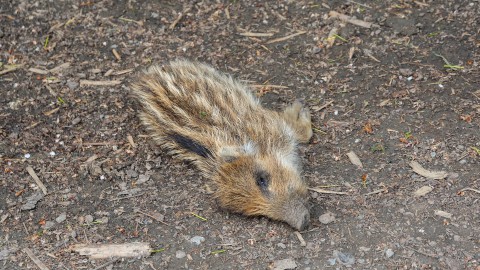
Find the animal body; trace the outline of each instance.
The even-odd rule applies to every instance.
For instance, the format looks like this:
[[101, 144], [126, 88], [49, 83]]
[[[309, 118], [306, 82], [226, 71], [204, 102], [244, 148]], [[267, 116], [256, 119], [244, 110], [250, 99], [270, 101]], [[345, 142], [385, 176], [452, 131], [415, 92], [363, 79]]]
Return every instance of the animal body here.
[[308, 142], [312, 135], [312, 131], [309, 111], [298, 100], [281, 112], [272, 111], [263, 107], [247, 86], [205, 64], [178, 59], [163, 67], [153, 66], [143, 73], [132, 86], [133, 92], [141, 108], [140, 119], [155, 142], [178, 158], [192, 162], [200, 171], [204, 177], [213, 180], [216, 186], [215, 195], [223, 208], [249, 216], [260, 215], [285, 222], [300, 231], [308, 227], [310, 216], [306, 205], [307, 199], [307, 186], [301, 177], [301, 166], [297, 151], [297, 142]]

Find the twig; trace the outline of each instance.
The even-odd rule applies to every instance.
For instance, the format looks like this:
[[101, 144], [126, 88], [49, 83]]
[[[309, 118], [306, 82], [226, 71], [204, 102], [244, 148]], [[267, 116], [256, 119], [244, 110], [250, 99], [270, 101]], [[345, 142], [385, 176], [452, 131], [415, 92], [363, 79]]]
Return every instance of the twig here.
[[114, 72], [110, 74], [116, 76], [125, 74], [133, 72], [135, 70], [132, 68], [130, 69], [128, 69], [115, 72]]
[[346, 192], [343, 192], [333, 191], [317, 188], [308, 188], [308, 190], [314, 191], [318, 193], [331, 194], [343, 195], [347, 195], [350, 193]]
[[301, 232], [295, 231], [294, 233], [297, 237], [300, 242], [300, 245], [303, 247], [307, 246], [306, 245], [306, 243], [303, 237], [300, 233]]
[[360, 3], [355, 1], [349, 0], [348, 1], [348, 2], [353, 3], [357, 5], [362, 6], [366, 8], [371, 8], [371, 7], [365, 4]]
[[165, 225], [169, 226], [169, 224], [161, 220], [154, 216], [142, 211], [137, 209], [136, 212], [137, 212], [152, 218], [161, 223]]
[[111, 145], [115, 145], [120, 144], [123, 142], [112, 141], [110, 142], [83, 142], [78, 144], [83, 145], [98, 146]]
[[386, 189], [380, 189], [364, 194], [364, 196], [367, 196], [376, 194], [386, 191]]
[[252, 87], [259, 88], [275, 88], [284, 89], [288, 89], [288, 87], [286, 86], [278, 85], [264, 84], [266, 85], [260, 84], [261, 85], [256, 84], [255, 85], [251, 85]]
[[120, 84], [123, 81], [118, 80], [106, 81], [100, 81], [84, 80], [80, 80], [80, 86], [86, 85], [101, 86], [111, 86]]
[[140, 194], [125, 196], [126, 197], [121, 197], [108, 200], [110, 201], [116, 201], [126, 199], [137, 197], [144, 195], [144, 193], [140, 193]]
[[120, 260], [120, 258], [115, 258], [117, 259], [114, 259], [97, 267], [92, 270], [98, 270], [110, 265]]
[[31, 166], [28, 166], [26, 169], [27, 171], [30, 175], [35, 181], [36, 183], [40, 188], [44, 194], [45, 195], [47, 195], [47, 190], [46, 188], [37, 175]]
[[7, 68], [4, 70], [0, 71], [0, 75], [3, 75], [10, 72], [14, 71], [23, 67], [23, 64], [19, 64], [21, 65], [16, 65], [12, 67], [8, 68]]
[[39, 260], [37, 256], [34, 255], [32, 251], [28, 248], [24, 248], [23, 250], [37, 266], [39, 268], [42, 270], [49, 270], [49, 269], [43, 262]]
[[169, 27], [170, 30], [174, 29], [175, 27], [182, 18], [184, 15], [185, 14], [190, 11], [192, 7], [190, 7], [192, 6], [188, 7], [181, 12], [175, 20]]
[[302, 31], [295, 33], [284, 37], [271, 40], [266, 42], [266, 44], [268, 44], [284, 41], [294, 37], [300, 35], [307, 33], [307, 31]]
[[438, 256], [434, 254], [429, 254], [415, 249], [407, 246], [403, 246], [406, 248], [421, 254], [426, 256], [434, 258], [438, 258]]
[[372, 26], [378, 26], [378, 25], [368, 22], [356, 19], [353, 18], [347, 15], [339, 13], [335, 11], [330, 11], [329, 14], [330, 17], [338, 18], [352, 24], [366, 28], [370, 28]]
[[48, 71], [51, 73], [57, 73], [62, 71], [69, 67], [70, 67], [70, 63], [68, 62], [64, 63], [63, 63], [58, 66], [53, 68]]
[[239, 33], [239, 35], [249, 37], [269, 37], [274, 35], [274, 33], [262, 33], [246, 32], [242, 32], [244, 33]]
[[327, 107], [333, 103], [333, 101], [330, 101], [328, 102], [323, 105], [318, 107], [312, 108], [313, 111], [317, 112], [322, 110]]
[[35, 68], [30, 68], [27, 70], [33, 73], [44, 75], [48, 74], [48, 70], [46, 70]]
[[112, 53], [118, 61], [121, 61], [121, 56], [116, 49], [112, 49]]
[[464, 188], [459, 191], [472, 191], [480, 194], [480, 190], [475, 189], [471, 188]]

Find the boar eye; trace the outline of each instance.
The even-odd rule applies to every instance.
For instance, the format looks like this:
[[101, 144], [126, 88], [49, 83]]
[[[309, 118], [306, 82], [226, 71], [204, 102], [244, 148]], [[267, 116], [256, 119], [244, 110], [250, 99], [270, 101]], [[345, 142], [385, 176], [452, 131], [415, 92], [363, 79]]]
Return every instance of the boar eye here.
[[257, 185], [263, 192], [267, 192], [268, 191], [269, 179], [270, 178], [268, 174], [269, 173], [267, 173], [263, 171], [259, 171], [257, 172], [256, 173], [256, 183]]

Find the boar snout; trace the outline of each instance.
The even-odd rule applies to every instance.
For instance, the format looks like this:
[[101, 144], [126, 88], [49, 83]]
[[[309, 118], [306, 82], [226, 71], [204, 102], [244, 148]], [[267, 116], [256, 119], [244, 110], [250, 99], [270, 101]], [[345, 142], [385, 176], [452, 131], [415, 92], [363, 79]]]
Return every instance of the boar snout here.
[[310, 214], [308, 209], [307, 209], [305, 201], [301, 199], [294, 199], [287, 202], [284, 206], [285, 212], [284, 210], [284, 215], [283, 220], [291, 226], [296, 229], [300, 231], [305, 230], [308, 226], [310, 222]]

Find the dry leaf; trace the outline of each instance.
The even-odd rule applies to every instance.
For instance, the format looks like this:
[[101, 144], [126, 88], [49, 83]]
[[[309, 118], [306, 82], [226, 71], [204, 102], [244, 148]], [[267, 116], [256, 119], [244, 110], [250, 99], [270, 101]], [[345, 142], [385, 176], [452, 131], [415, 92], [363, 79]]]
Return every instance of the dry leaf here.
[[346, 154], [350, 160], [351, 163], [355, 165], [359, 168], [362, 169], [363, 167], [363, 165], [358, 156], [352, 151], [351, 151]]
[[452, 214], [441, 210], [436, 210], [434, 211], [435, 215], [450, 219], [452, 218]]
[[423, 196], [432, 191], [434, 189], [430, 186], [424, 186], [420, 188], [414, 192], [414, 195], [417, 197]]
[[373, 132], [373, 130], [371, 122], [368, 122], [364, 125], [363, 130], [368, 134], [372, 134]]
[[430, 171], [423, 168], [419, 163], [415, 161], [411, 161], [409, 165], [411, 166], [414, 172], [418, 174], [427, 178], [436, 179], [438, 180], [446, 178], [448, 176], [447, 172], [443, 171]]

